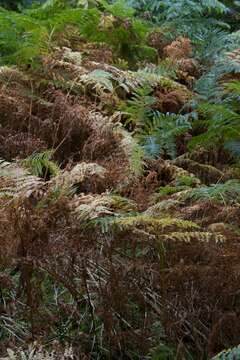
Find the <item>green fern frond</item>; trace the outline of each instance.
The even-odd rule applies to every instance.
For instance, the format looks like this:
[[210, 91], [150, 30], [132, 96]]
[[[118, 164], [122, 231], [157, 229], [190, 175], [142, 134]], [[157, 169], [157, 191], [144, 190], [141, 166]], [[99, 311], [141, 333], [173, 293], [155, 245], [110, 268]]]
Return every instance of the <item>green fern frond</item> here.
[[212, 148], [228, 146], [229, 142], [238, 141], [240, 137], [240, 115], [236, 112], [228, 105], [224, 105], [204, 103], [199, 107], [198, 112], [202, 115], [204, 119], [201, 123], [207, 130], [201, 134], [196, 136], [188, 144], [190, 151], [198, 146], [203, 146], [207, 148]]
[[39, 56], [49, 53], [49, 33], [47, 27], [26, 15], [0, 10], [0, 30], [1, 34], [0, 43], [1, 53], [0, 64], [23, 64], [34, 63]]
[[168, 78], [175, 80], [177, 79], [177, 69], [178, 69], [177, 65], [168, 59], [165, 60], [162, 60], [158, 65], [149, 67], [145, 67], [144, 69], [138, 70], [138, 73], [142, 75], [142, 76], [146, 76], [146, 81], [148, 78], [151, 83], [154, 79], [153, 83], [157, 83], [161, 82], [161, 77]]
[[129, 100], [120, 107], [120, 111], [127, 116], [127, 120], [126, 123], [129, 124], [129, 123], [136, 127], [142, 126], [151, 114], [152, 108], [156, 100], [152, 94], [152, 88], [148, 85], [147, 84], [143, 86], [138, 88], [137, 88], [133, 94], [132, 99]]
[[151, 157], [158, 157], [161, 155], [166, 154], [172, 158], [175, 158], [177, 154], [176, 143], [176, 138], [191, 129], [191, 124], [188, 118], [188, 116], [172, 114], [163, 114], [156, 112], [152, 120], [146, 120], [145, 124], [143, 124], [142, 128], [137, 136], [147, 155]]
[[127, 18], [132, 18], [134, 14], [134, 9], [128, 6], [124, 0], [118, 0], [113, 3], [114, 4], [109, 4], [108, 1], [104, 0], [101, 0], [101, 5], [103, 5], [106, 11], [110, 13], [114, 16], [122, 18], [122, 19]]
[[87, 74], [81, 76], [80, 81], [87, 86], [88, 85], [92, 85], [99, 95], [104, 91], [109, 91], [107, 92], [113, 93], [114, 89], [112, 81], [114, 76], [110, 73], [106, 71], [98, 69], [99, 70], [94, 70], [91, 72]]
[[163, 20], [170, 20], [175, 18], [191, 16], [201, 15], [207, 11], [209, 13], [214, 12], [224, 14], [229, 11], [228, 7], [224, 5], [221, 1], [217, 0], [204, 0], [200, 1], [194, 0], [181, 0], [183, 1], [175, 0], [152, 0], [148, 2], [144, 0], [128, 0], [127, 3], [142, 12], [145, 11], [151, 11], [153, 16], [158, 16]]
[[49, 177], [55, 176], [59, 174], [60, 170], [58, 166], [55, 162], [51, 160], [54, 151], [48, 150], [43, 152], [33, 154], [23, 161], [23, 165], [28, 168], [31, 173], [36, 176], [44, 178]]
[[240, 95], [240, 81], [238, 80], [233, 80], [235, 81], [231, 81], [225, 84], [224, 86], [226, 90], [233, 93], [237, 95]]
[[237, 180], [230, 180], [224, 183], [220, 183], [209, 186], [205, 186], [194, 189], [188, 191], [183, 195], [185, 199], [194, 200], [194, 201], [203, 200], [215, 201], [223, 204], [227, 204], [240, 203], [240, 182]]
[[220, 103], [224, 95], [225, 83], [221, 80], [228, 75], [233, 74], [240, 74], [239, 52], [240, 40], [238, 32], [232, 33], [231, 34], [224, 32], [219, 35], [216, 31], [215, 40], [203, 42], [206, 46], [202, 48], [202, 57], [206, 55], [209, 60], [207, 61], [211, 61], [211, 66], [208, 65], [207, 71], [203, 75], [195, 84], [195, 91], [200, 94], [201, 98], [208, 101]]

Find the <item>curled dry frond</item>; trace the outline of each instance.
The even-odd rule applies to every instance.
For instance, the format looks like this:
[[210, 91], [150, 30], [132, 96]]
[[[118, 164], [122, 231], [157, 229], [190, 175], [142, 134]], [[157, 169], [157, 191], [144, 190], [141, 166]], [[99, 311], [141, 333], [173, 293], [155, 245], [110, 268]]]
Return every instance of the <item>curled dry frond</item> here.
[[125, 213], [136, 210], [135, 204], [127, 199], [116, 195], [108, 194], [103, 194], [101, 195], [88, 195], [82, 196], [75, 200], [72, 204], [73, 209], [76, 214], [78, 219], [82, 221], [88, 221], [106, 216], [118, 216], [123, 213]]
[[18, 196], [28, 197], [36, 190], [43, 185], [43, 181], [36, 176], [31, 175], [28, 171], [19, 164], [15, 163], [10, 163], [0, 159], [0, 196], [12, 198]]
[[76, 187], [80, 186], [82, 182], [88, 181], [90, 182], [93, 177], [101, 179], [104, 179], [106, 171], [105, 168], [95, 163], [89, 163], [83, 162], [76, 165], [69, 171], [66, 170], [64, 171], [52, 181], [53, 184], [60, 187], [67, 189], [70, 189], [75, 186]]

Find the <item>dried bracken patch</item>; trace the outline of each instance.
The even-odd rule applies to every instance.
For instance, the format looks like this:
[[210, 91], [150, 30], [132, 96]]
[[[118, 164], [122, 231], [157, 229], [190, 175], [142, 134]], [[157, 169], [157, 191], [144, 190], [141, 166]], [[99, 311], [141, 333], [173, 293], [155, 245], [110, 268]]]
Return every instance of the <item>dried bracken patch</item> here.
[[170, 45], [167, 45], [164, 49], [164, 55], [175, 60], [178, 59], [189, 58], [192, 52], [191, 42], [190, 39], [183, 37], [178, 37], [177, 39], [173, 41]]

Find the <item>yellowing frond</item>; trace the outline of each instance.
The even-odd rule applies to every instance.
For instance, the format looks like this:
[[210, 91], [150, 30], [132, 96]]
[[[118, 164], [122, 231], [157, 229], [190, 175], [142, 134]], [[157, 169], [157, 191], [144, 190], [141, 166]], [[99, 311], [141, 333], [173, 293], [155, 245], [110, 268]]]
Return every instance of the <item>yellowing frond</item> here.
[[151, 232], [157, 235], [166, 232], [171, 232], [178, 229], [181, 230], [189, 230], [198, 229], [199, 227], [198, 225], [190, 221], [186, 221], [179, 219], [167, 217], [163, 219], [141, 214], [136, 216], [123, 217], [115, 220], [115, 224], [122, 230], [132, 230], [135, 228], [142, 228], [147, 229], [147, 231]]
[[165, 242], [168, 241], [177, 241], [189, 243], [194, 242], [199, 242], [208, 243], [213, 241], [213, 242], [221, 244], [225, 241], [225, 237], [224, 236], [220, 234], [216, 234], [208, 232], [174, 232], [169, 234], [160, 236], [160, 239]]

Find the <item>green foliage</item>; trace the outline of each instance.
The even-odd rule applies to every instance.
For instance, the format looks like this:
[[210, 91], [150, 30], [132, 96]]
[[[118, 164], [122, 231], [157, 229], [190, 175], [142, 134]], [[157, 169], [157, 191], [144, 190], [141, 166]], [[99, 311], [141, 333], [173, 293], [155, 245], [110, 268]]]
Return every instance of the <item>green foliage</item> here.
[[[133, 64], [139, 60], [153, 59], [156, 58], [156, 53], [154, 49], [147, 46], [145, 39], [149, 29], [149, 25], [145, 22], [138, 19], [134, 18], [134, 10], [126, 5], [125, 0], [119, 0], [110, 5], [106, 0], [102, 0], [100, 3], [103, 7], [105, 11], [100, 17], [99, 28], [98, 26], [100, 32], [93, 32], [96, 38], [93, 41], [100, 41], [97, 37], [101, 37], [101, 41], [108, 44], [113, 47], [116, 56], [124, 59]], [[97, 26], [91, 29], [96, 31]]]
[[236, 80], [235, 81], [231, 81], [225, 84], [225, 89], [231, 93], [238, 95], [240, 95], [240, 81]]
[[[75, 26], [81, 36], [92, 42], [104, 42], [109, 45], [114, 49], [116, 57], [120, 57], [133, 63], [144, 56], [152, 58], [156, 55], [155, 50], [148, 47], [145, 42], [145, 38], [148, 31], [148, 25], [144, 22], [132, 17], [133, 11], [126, 7], [122, 1], [112, 6], [105, 4], [106, 10], [110, 15], [103, 14], [96, 7], [90, 8], [71, 8], [67, 2], [58, 0], [49, 0], [41, 6], [27, 10], [22, 15], [4, 10], [0, 10], [0, 51], [2, 63], [25, 64], [34, 62], [41, 55], [47, 54], [58, 41], [58, 34], [65, 29], [67, 25]], [[118, 13], [118, 18], [113, 17]]]
[[177, 69], [177, 65], [172, 62], [171, 60], [167, 59], [166, 60], [162, 60], [158, 63], [156, 67], [152, 68], [153, 67], [147, 67], [140, 71], [150, 78], [155, 75], [157, 77], [163, 77], [171, 79], [177, 79], [177, 75], [176, 73]]
[[141, 128], [145, 123], [151, 114], [152, 112], [152, 107], [156, 100], [152, 94], [152, 88], [148, 85], [144, 85], [144, 86], [137, 88], [133, 94], [132, 98], [121, 105], [120, 109], [126, 116], [127, 114], [127, 119], [126, 124], [131, 124], [135, 128]]
[[141, 131], [138, 136], [139, 140], [148, 156], [155, 157], [166, 154], [172, 159], [176, 157], [177, 153], [176, 141], [177, 137], [184, 134], [191, 129], [191, 124], [188, 119], [188, 116], [172, 114], [163, 114], [158, 112], [154, 114], [153, 119], [149, 120], [144, 123]]
[[[135, 7], [141, 17], [142, 15], [147, 13], [152, 22], [159, 24], [162, 26], [166, 26], [172, 30], [166, 35], [170, 38], [178, 34], [187, 34], [190, 39], [197, 42], [199, 41], [202, 34], [204, 34], [204, 38], [211, 37], [211, 33], [216, 29], [228, 28], [228, 16], [230, 9], [222, 1], [214, 0], [204, 0], [200, 1], [196, 0], [160, 0], [162, 1], [154, 0], [149, 1], [141, 0], [128, 0], [129, 5]], [[216, 47], [218, 43], [214, 43], [214, 47]], [[207, 42], [206, 40], [205, 46], [207, 46]]]
[[[153, 107], [157, 99], [152, 94], [152, 89], [150, 85], [147, 84], [135, 90], [131, 99], [126, 101], [119, 109], [127, 116], [126, 125], [130, 125], [134, 132], [139, 143], [142, 146], [147, 157], [157, 157], [165, 154], [171, 158], [175, 158], [177, 154], [176, 140], [178, 136], [184, 135], [187, 131], [191, 129], [191, 124], [188, 115], [164, 114], [154, 111], [153, 112]], [[164, 85], [171, 87], [172, 85], [172, 81], [162, 78], [160, 81], [163, 87]]]
[[[240, 66], [238, 58], [238, 50], [240, 43], [239, 31], [231, 33], [217, 29], [213, 29], [206, 38], [199, 41], [206, 46], [200, 46], [200, 59], [207, 59], [205, 72], [201, 78], [195, 83], [195, 90], [200, 94], [202, 99], [213, 102], [221, 102], [223, 96], [224, 84], [222, 80], [226, 77], [240, 72]], [[197, 47], [199, 43], [197, 40]]]
[[176, 186], [181, 186], [192, 187], [196, 184], [197, 178], [193, 176], [181, 176], [176, 179]]
[[228, 9], [221, 1], [215, 0], [204, 0], [200, 1], [192, 0], [186, 0], [182, 1], [176, 0], [173, 1], [169, 0], [152, 0], [147, 2], [144, 0], [128, 0], [129, 5], [135, 7], [142, 12], [143, 11], [151, 11], [152, 15], [161, 19], [169, 20], [173, 19], [177, 17], [185, 17], [193, 15], [202, 15], [208, 13], [215, 12], [221, 14], [227, 13]]
[[160, 187], [158, 190], [157, 195], [158, 193], [158, 198], [160, 199], [165, 197], [166, 196], [174, 194], [182, 190], [182, 188], [177, 186], [173, 186], [167, 185], [168, 186]]
[[[199, 135], [194, 137], [189, 144], [189, 148], [192, 149], [196, 148], [198, 146], [204, 146], [207, 148], [221, 147], [222, 146], [236, 154], [237, 152], [237, 145], [239, 140], [240, 134], [240, 115], [233, 110], [228, 105], [208, 104], [202, 104], [198, 109], [199, 113], [205, 118], [201, 121], [201, 125], [208, 130]], [[232, 145], [235, 144], [235, 147]]]
[[25, 166], [29, 169], [32, 174], [39, 177], [46, 178], [58, 175], [59, 171], [59, 168], [56, 163], [51, 160], [53, 153], [53, 151], [44, 151], [44, 152], [33, 154], [28, 158], [23, 161], [24, 166]]
[[226, 182], [214, 184], [210, 186], [203, 186], [189, 191], [182, 196], [186, 199], [189, 199], [193, 201], [204, 200], [214, 201], [225, 205], [227, 204], [240, 203], [240, 182], [237, 180], [230, 180]]
[[[167, 186], [162, 186], [158, 188], [156, 192], [152, 195], [151, 199], [151, 203], [156, 204], [157, 209], [160, 205], [160, 210], [164, 209], [164, 201], [167, 197], [167, 206], [173, 204], [174, 200], [173, 199], [173, 203], [170, 197], [170, 201], [168, 204], [168, 198], [172, 195], [179, 193], [182, 191], [189, 189], [189, 187], [187, 186], [177, 186], [165, 185]], [[156, 210], [156, 208], [154, 208], [155, 205], [153, 205], [153, 211], [155, 212]]]
[[162, 8], [165, 11], [160, 15], [162, 19], [171, 20], [177, 18], [184, 18], [192, 16], [198, 16], [210, 14], [213, 12], [223, 14], [227, 12], [228, 8], [218, 0], [203, 0], [199, 1], [189, 0], [185, 0], [181, 1], [177, 0], [172, 1], [168, 0], [163, 0], [158, 2], [158, 9], [157, 9], [157, 5], [152, 4], [157, 11]]
[[102, 91], [106, 90], [112, 93], [114, 89], [112, 81], [113, 79], [113, 75], [103, 70], [93, 70], [93, 71], [87, 74], [82, 76], [81, 79], [82, 82], [87, 85], [92, 85], [98, 94], [101, 94]]
[[123, 19], [128, 18], [132, 18], [134, 14], [134, 9], [128, 6], [124, 0], [118, 0], [113, 3], [114, 4], [110, 4], [105, 0], [101, 0], [101, 5], [103, 5], [105, 10], [110, 13], [114, 16]]
[[26, 15], [0, 10], [0, 64], [30, 64], [41, 55], [48, 53], [49, 49], [48, 43], [49, 37], [49, 33], [46, 27], [41, 24], [37, 20], [33, 19]]

